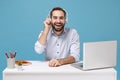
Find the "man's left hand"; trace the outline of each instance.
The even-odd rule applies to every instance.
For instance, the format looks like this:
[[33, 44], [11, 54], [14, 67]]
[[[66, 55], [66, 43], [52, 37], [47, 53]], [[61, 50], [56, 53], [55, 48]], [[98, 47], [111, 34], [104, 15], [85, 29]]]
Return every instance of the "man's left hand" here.
[[49, 62], [49, 66], [52, 67], [57, 67], [61, 65], [59, 61], [60, 60], [55, 59], [51, 59]]

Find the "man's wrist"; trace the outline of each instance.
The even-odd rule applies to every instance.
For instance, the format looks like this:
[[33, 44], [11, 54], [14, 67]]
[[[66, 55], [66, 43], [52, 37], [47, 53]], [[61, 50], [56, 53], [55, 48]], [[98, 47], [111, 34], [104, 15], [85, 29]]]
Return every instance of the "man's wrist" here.
[[58, 62], [61, 64], [59, 65], [63, 65], [63, 63], [62, 59], [58, 59]]
[[44, 34], [48, 34], [48, 33], [50, 29], [46, 28], [44, 28], [43, 32]]
[[50, 30], [44, 30], [42, 33], [45, 35], [47, 35], [49, 31]]

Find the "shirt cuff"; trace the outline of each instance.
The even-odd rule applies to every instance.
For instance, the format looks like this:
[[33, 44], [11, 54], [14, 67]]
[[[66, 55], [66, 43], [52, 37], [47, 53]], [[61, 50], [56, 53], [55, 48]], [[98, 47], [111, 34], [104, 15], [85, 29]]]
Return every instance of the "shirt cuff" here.
[[35, 50], [37, 53], [41, 53], [44, 52], [44, 51], [46, 47], [46, 45], [43, 45], [41, 44], [37, 41], [35, 44]]

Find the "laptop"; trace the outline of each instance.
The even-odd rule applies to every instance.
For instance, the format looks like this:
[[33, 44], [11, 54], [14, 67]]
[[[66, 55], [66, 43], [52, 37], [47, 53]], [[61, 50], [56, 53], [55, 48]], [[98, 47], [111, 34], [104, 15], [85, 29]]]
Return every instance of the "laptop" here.
[[93, 42], [89, 42], [83, 43], [83, 61], [81, 62], [79, 62], [71, 64], [72, 66], [82, 70], [88, 70], [99, 69], [115, 67], [116, 66], [117, 50], [117, 41], [115, 40], [113, 41], [105, 41]]

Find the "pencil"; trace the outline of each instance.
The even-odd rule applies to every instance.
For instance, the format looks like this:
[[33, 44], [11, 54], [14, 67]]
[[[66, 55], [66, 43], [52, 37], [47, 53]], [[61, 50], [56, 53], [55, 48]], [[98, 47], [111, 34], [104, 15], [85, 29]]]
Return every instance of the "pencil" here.
[[5, 54], [8, 59], [9, 57], [7, 53], [6, 52]]

